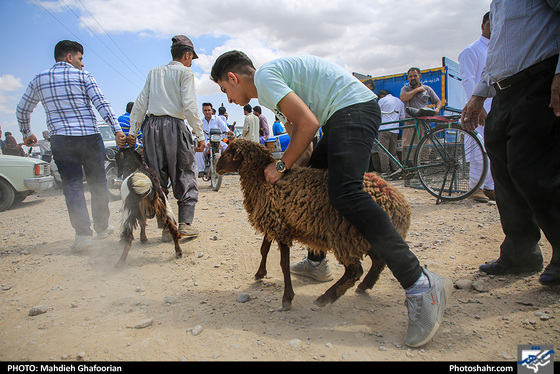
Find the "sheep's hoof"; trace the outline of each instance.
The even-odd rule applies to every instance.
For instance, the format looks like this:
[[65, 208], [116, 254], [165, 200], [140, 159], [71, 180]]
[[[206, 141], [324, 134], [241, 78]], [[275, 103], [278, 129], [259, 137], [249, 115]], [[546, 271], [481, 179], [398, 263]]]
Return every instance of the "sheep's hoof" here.
[[267, 274], [266, 273], [262, 274], [259, 272], [255, 274], [254, 279], [257, 280], [261, 280], [265, 278]]
[[282, 311], [286, 311], [290, 310], [292, 305], [291, 302], [284, 302], [282, 306], [277, 310]]
[[322, 308], [323, 307], [324, 307], [328, 304], [324, 301], [324, 297], [322, 296], [320, 296], [320, 297], [315, 300], [314, 299], [314, 304]]
[[182, 252], [176, 252], [176, 259], [182, 258], [183, 254]]

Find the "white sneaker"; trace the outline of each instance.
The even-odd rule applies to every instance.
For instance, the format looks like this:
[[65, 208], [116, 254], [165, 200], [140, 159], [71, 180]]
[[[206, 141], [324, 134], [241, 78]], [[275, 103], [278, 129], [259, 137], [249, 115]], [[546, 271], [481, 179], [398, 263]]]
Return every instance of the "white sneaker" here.
[[104, 239], [108, 237], [113, 233], [114, 229], [114, 227], [110, 225], [108, 225], [106, 229], [102, 231], [97, 233], [96, 238], [99, 239]]
[[78, 252], [85, 251], [91, 248], [93, 245], [92, 237], [90, 236], [80, 236], [76, 235], [75, 238], [74, 242], [72, 243], [70, 247], [72, 252]]
[[321, 282], [326, 282], [332, 280], [333, 278], [331, 269], [326, 258], [321, 261], [318, 265], [313, 265], [306, 256], [304, 259], [296, 263], [290, 264], [290, 269], [292, 273], [300, 275], [309, 277]]
[[423, 272], [428, 278], [430, 282], [430, 289], [423, 293], [406, 295], [409, 320], [409, 323], [404, 342], [411, 347], [419, 347], [429, 342], [441, 324], [446, 303], [451, 296], [453, 284], [450, 278], [444, 277], [430, 272], [423, 268]]

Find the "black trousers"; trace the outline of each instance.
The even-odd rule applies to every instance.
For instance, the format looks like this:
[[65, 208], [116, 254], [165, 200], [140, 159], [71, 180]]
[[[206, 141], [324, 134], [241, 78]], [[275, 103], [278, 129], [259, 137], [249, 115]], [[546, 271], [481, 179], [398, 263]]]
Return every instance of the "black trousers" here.
[[554, 67], [547, 71], [533, 76], [502, 91], [498, 91], [493, 101], [491, 110], [486, 121], [485, 136], [485, 143], [495, 184], [496, 199], [505, 238], [500, 248], [500, 258], [509, 265], [534, 265], [542, 263], [543, 259], [538, 243], [541, 236], [541, 229], [553, 247], [551, 265], [560, 267], [560, 121], [549, 107]]
[[[366, 239], [377, 253], [386, 261], [388, 267], [404, 289], [409, 288], [421, 276], [422, 270], [418, 260], [406, 243], [396, 230], [387, 214], [362, 188], [364, 174], [368, 168], [371, 149], [381, 121], [381, 113], [376, 100], [354, 105], [341, 109], [334, 113], [323, 127], [323, 136], [314, 149], [310, 161], [310, 167], [328, 169], [328, 180], [329, 200], [335, 209], [351, 222]], [[318, 258], [307, 257], [312, 260]]]

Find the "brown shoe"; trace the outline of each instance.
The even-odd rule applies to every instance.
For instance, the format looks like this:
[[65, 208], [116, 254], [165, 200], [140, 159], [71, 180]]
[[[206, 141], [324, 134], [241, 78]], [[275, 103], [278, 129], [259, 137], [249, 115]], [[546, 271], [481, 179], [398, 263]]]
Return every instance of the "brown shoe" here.
[[495, 201], [496, 200], [495, 195], [495, 191], [493, 190], [483, 189], [483, 193], [491, 200]]
[[199, 235], [199, 231], [192, 226], [191, 224], [183, 223], [179, 223], [179, 227], [178, 229], [183, 238], [193, 238], [198, 236]]
[[485, 195], [482, 189], [480, 189], [472, 195], [471, 196], [472, 199], [478, 202], [482, 202], [485, 203], [489, 202], [489, 198]]

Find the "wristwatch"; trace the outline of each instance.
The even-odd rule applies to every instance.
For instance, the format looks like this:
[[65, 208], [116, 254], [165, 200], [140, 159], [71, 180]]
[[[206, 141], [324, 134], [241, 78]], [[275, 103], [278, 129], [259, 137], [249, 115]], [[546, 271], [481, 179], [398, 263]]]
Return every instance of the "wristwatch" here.
[[283, 173], [287, 171], [288, 170], [285, 164], [282, 160], [278, 160], [276, 163], [276, 170], [281, 173]]

